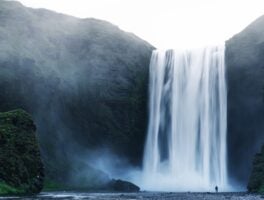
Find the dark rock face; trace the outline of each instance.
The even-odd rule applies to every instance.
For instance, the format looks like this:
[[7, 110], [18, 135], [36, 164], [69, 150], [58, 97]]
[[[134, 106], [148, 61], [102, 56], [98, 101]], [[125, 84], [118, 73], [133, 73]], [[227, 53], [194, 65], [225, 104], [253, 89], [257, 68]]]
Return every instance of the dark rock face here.
[[0, 114], [0, 182], [1, 182], [18, 189], [17, 191], [20, 193], [32, 194], [40, 192], [43, 186], [44, 170], [40, 155], [39, 146], [35, 135], [36, 127], [33, 122], [29, 114], [22, 110], [17, 110]]
[[108, 186], [112, 191], [119, 192], [139, 192], [140, 190], [140, 188], [134, 184], [126, 181], [120, 180], [112, 180], [108, 185]]
[[117, 27], [107, 22], [94, 19], [80, 19], [56, 13], [42, 9], [33, 9], [27, 8], [16, 2], [0, 1], [0, 111], [5, 111], [17, 108], [23, 108], [31, 113], [38, 128], [38, 136], [48, 176], [59, 178], [63, 183], [65, 178], [71, 175], [71, 170], [75, 167], [72, 158], [78, 156], [82, 156], [87, 150], [100, 148], [109, 149], [116, 154], [128, 158], [128, 162], [134, 164], [140, 164], [144, 145], [147, 122], [147, 102], [148, 66], [153, 47], [133, 34], [124, 32]]
[[249, 192], [257, 192], [264, 193], [264, 146], [262, 146], [262, 148], [261, 152], [256, 154], [254, 158], [253, 165], [253, 167], [247, 187]]
[[260, 17], [243, 31], [226, 42], [226, 59], [227, 71], [228, 93], [228, 141], [229, 163], [229, 171], [231, 176], [234, 176], [237, 180], [246, 184], [249, 176], [252, 160], [254, 155], [258, 150], [264, 141], [264, 56], [264, 17]]

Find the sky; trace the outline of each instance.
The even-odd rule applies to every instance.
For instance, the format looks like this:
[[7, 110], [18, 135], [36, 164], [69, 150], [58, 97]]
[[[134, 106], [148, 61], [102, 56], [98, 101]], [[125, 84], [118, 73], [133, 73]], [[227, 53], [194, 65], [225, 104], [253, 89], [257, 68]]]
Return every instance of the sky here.
[[201, 47], [207, 45], [215, 45], [223, 43], [234, 35], [242, 30], [257, 18], [264, 14], [264, 0], [18, 0], [26, 6], [37, 8], [44, 8], [71, 15], [82, 18], [96, 18], [108, 21], [118, 26], [123, 30], [133, 33], [160, 49], [177, 48], [190, 48]]

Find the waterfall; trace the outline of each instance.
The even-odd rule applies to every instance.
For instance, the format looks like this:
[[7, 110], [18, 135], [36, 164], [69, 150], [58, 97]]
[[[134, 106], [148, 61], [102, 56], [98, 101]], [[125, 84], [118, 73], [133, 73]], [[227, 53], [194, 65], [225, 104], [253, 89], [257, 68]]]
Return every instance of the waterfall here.
[[171, 50], [163, 51], [155, 50], [152, 55], [150, 66], [149, 117], [148, 133], [145, 148], [143, 165], [143, 189], [161, 191], [212, 191], [217, 184], [221, 192], [227, 189], [227, 184], [226, 126], [227, 118], [227, 97], [225, 73], [225, 50], [224, 45], [191, 50]]

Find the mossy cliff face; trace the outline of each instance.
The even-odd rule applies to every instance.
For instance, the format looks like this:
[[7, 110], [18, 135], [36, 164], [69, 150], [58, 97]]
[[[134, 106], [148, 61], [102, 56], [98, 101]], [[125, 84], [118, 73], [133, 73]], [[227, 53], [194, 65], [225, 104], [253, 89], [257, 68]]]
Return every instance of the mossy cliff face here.
[[36, 127], [33, 122], [29, 114], [22, 110], [17, 110], [9, 112], [0, 113], [0, 195], [19, 193], [20, 194], [32, 194], [40, 192], [43, 186], [44, 171], [41, 159], [38, 144], [35, 135]]
[[252, 173], [251, 174], [248, 185], [247, 187], [249, 192], [255, 192], [264, 193], [264, 146], [262, 146], [261, 152], [256, 154], [254, 158], [253, 165]]
[[264, 15], [255, 21], [238, 34], [236, 35], [226, 42], [226, 62], [228, 93], [228, 113], [227, 120], [228, 130], [227, 138], [228, 144], [228, 152], [229, 174], [238, 181], [246, 185], [250, 174], [251, 166], [251, 161], [257, 151], [258, 152], [264, 140], [264, 75]]
[[[48, 178], [64, 182], [70, 177], [76, 164], [73, 160], [77, 157], [83, 157], [86, 161], [91, 152], [95, 152], [106, 149], [126, 160], [129, 164], [140, 165], [143, 153], [147, 121], [148, 68], [153, 47], [133, 34], [122, 31], [116, 26], [105, 21], [93, 19], [80, 19], [60, 14], [43, 9], [33, 9], [25, 7], [17, 2], [0, 0], [0, 113], [18, 108], [23, 108], [31, 113], [38, 128], [38, 136], [46, 174]], [[95, 163], [89, 160], [89, 164]]]

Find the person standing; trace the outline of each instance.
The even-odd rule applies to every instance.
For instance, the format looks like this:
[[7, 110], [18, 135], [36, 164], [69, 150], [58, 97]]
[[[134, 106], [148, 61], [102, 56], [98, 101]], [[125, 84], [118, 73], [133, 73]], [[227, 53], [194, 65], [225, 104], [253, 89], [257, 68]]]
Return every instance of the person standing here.
[[218, 193], [218, 186], [215, 186], [215, 192]]

